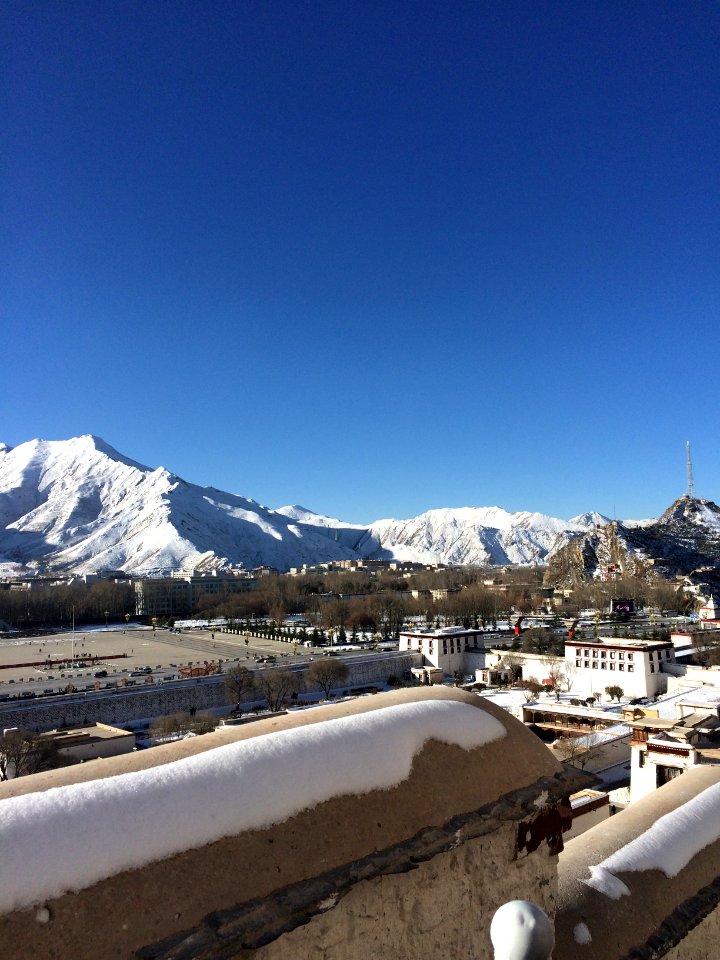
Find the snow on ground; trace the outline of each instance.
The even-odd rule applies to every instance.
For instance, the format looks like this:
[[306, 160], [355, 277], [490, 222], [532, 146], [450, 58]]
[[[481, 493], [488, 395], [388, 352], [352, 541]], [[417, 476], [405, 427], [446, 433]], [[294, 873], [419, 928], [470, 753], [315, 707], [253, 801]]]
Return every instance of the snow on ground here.
[[582, 881], [613, 899], [619, 899], [622, 895], [630, 893], [629, 888], [614, 874], [657, 869], [670, 878], [675, 877], [702, 849], [720, 839], [720, 784], [714, 784], [686, 803], [657, 820], [649, 829], [597, 865], [590, 866], [591, 878]]
[[469, 749], [503, 738], [506, 729], [498, 720], [470, 704], [438, 700], [392, 706], [361, 714], [276, 732], [221, 747], [159, 767], [4, 800], [0, 805], [3, 853], [0, 863], [0, 914], [92, 885], [104, 878], [243, 831], [264, 828], [337, 796], [392, 788], [409, 776], [413, 758], [430, 738]]
[[486, 699], [490, 700], [499, 707], [503, 708], [515, 716], [519, 716], [522, 707], [528, 702], [524, 691], [518, 690], [499, 690], [495, 691], [482, 692], [481, 696]]

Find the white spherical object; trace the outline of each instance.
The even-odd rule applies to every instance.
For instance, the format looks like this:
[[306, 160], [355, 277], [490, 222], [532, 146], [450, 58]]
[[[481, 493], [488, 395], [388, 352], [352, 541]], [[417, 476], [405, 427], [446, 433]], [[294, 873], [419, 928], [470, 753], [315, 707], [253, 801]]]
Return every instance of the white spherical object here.
[[495, 953], [495, 960], [548, 960], [554, 946], [554, 932], [552, 924], [544, 911], [532, 902], [516, 899], [505, 904], [496, 911], [490, 926], [490, 935]]

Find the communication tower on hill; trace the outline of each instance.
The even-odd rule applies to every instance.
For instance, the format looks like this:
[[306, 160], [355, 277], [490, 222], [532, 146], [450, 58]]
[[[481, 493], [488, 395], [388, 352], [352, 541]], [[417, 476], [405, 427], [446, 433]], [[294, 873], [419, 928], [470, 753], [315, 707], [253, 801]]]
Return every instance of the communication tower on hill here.
[[686, 441], [687, 457], [687, 496], [693, 500], [695, 496], [691, 456], [691, 450], [690, 441]]

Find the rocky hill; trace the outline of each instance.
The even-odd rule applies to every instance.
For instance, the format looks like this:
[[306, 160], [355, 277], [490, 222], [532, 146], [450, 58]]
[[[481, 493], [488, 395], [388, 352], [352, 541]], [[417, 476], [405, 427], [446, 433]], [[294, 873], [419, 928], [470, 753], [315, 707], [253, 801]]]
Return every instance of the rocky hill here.
[[567, 585], [589, 578], [600, 578], [613, 567], [626, 576], [644, 576], [651, 573], [668, 579], [683, 575], [699, 581], [716, 583], [720, 577], [720, 509], [713, 501], [685, 496], [675, 501], [657, 521], [631, 525], [618, 522], [606, 523], [579, 535], [566, 536], [566, 542], [555, 550], [549, 559], [546, 582], [558, 585]]

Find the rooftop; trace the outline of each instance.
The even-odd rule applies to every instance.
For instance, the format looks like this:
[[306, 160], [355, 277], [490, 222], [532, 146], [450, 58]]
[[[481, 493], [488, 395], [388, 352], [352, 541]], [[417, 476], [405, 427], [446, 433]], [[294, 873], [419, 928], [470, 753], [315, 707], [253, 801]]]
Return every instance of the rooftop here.
[[615, 648], [644, 650], [658, 648], [656, 647], [668, 648], [673, 646], [670, 640], [663, 641], [659, 640], [647, 640], [631, 639], [615, 637], [603, 637], [590, 639], [581, 638], [570, 640], [566, 640], [566, 645], [575, 647], [579, 646], [584, 647], [610, 647]]

